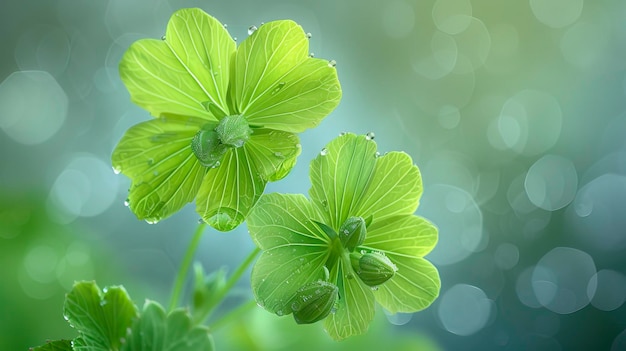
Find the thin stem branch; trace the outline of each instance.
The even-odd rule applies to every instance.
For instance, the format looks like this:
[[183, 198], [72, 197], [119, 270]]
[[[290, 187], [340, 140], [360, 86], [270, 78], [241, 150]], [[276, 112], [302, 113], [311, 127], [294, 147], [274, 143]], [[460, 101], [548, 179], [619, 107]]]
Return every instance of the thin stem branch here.
[[222, 289], [217, 292], [214, 299], [214, 304], [203, 313], [196, 318], [196, 323], [201, 323], [208, 318], [211, 313], [223, 300], [228, 293], [240, 278], [256, 257], [261, 251], [258, 247], [256, 247], [241, 264], [237, 269], [231, 276], [225, 284]]
[[186, 280], [188, 271], [198, 246], [204, 230], [207, 224], [203, 222], [199, 224], [194, 233], [191, 241], [188, 247], [180, 267], [176, 277], [170, 300], [168, 311], [172, 311], [177, 306], [184, 284]]
[[231, 321], [235, 320], [249, 311], [256, 306], [256, 300], [250, 300], [225, 314], [210, 324], [209, 328], [212, 332], [224, 326], [229, 324]]

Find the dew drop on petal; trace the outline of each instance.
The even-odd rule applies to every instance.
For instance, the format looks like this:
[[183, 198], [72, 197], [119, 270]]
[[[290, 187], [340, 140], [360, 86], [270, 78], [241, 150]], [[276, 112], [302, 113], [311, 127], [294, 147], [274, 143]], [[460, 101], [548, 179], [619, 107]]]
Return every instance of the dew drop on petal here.
[[375, 136], [375, 133], [373, 132], [368, 132], [365, 136], [366, 140], [374, 140]]
[[312, 34], [309, 32], [307, 32], [306, 35], [307, 39], [311, 39], [312, 38]]
[[331, 60], [328, 62], [328, 66], [332, 68], [335, 67], [336, 67], [336, 62], [335, 60]]
[[309, 57], [313, 58], [314, 56], [315, 58], [315, 55], [312, 51], [309, 55]]
[[129, 199], [126, 199], [124, 202], [124, 206], [127, 207], [130, 205]]
[[248, 35], [252, 35], [258, 28], [254, 25], [253, 25], [249, 27], [248, 30]]
[[116, 174], [120, 174], [121, 172], [121, 168], [119, 167], [115, 167], [115, 166], [112, 168], [114, 173]]
[[164, 34], [161, 38], [161, 40], [164, 40], [162, 41], [166, 40], [166, 36]]
[[325, 148], [324, 148], [320, 151], [320, 155], [322, 156], [326, 156], [328, 154], [328, 150]]

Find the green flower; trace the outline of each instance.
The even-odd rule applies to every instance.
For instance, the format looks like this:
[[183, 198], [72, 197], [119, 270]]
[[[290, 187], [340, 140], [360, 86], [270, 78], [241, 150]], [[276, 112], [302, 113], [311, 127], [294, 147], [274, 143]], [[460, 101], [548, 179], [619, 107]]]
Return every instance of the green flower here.
[[287, 20], [266, 23], [244, 40], [238, 48], [222, 24], [199, 9], [182, 9], [172, 15], [163, 40], [145, 39], [133, 43], [120, 62], [120, 75], [134, 102], [158, 118], [134, 126], [127, 131], [113, 152], [112, 161], [114, 170], [128, 176], [132, 182], [127, 203], [138, 218], [153, 223], [171, 215], [195, 198], [197, 210], [205, 221], [218, 230], [229, 231], [240, 224], [263, 192], [267, 182], [284, 178], [293, 167], [300, 152], [298, 133], [315, 126], [338, 105], [341, 91], [334, 66], [327, 61], [309, 57], [307, 36], [299, 25]]
[[[257, 302], [270, 312], [281, 315], [299, 312], [299, 305], [292, 302], [304, 299], [302, 291], [313, 282], [324, 281], [338, 288], [338, 299], [332, 294], [321, 294], [315, 306], [323, 306], [316, 313], [306, 310], [313, 322], [326, 315], [324, 327], [333, 338], [340, 339], [365, 332], [374, 315], [375, 301], [391, 312], [416, 312], [429, 306], [439, 294], [440, 282], [436, 268], [423, 257], [432, 250], [437, 241], [437, 228], [425, 219], [414, 215], [422, 193], [421, 177], [418, 169], [406, 153], [392, 152], [379, 157], [372, 136], [359, 136], [346, 134], [332, 141], [310, 165], [311, 186], [309, 199], [301, 195], [275, 193], [262, 196], [248, 218], [248, 226], [253, 240], [264, 251], [252, 270], [251, 283]], [[329, 303], [335, 304], [328, 312]]]

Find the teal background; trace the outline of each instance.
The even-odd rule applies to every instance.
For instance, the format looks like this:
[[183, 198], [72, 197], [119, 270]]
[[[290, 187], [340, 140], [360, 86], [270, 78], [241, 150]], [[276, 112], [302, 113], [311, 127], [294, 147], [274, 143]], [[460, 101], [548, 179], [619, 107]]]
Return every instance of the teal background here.
[[[130, 180], [111, 171], [110, 152], [128, 127], [151, 117], [132, 103], [118, 76], [117, 65], [127, 45], [143, 37], [161, 38], [171, 12], [182, 7], [200, 7], [222, 22], [240, 43], [247, 35], [247, 27], [278, 19], [293, 19], [311, 33], [310, 50], [318, 57], [335, 60], [343, 91], [342, 103], [319, 127], [301, 134], [302, 154], [295, 169], [286, 179], [269, 185], [267, 191], [306, 193], [309, 187], [308, 164], [325, 144], [342, 132], [375, 133], [379, 151], [403, 150], [410, 154], [422, 173], [425, 191], [418, 212], [440, 227], [440, 243], [429, 257], [441, 271], [442, 296], [427, 310], [411, 315], [387, 316], [379, 309], [380, 320], [367, 336], [334, 347], [347, 349], [407, 337], [407, 349], [626, 350], [626, 152], [626, 2], [618, 0], [534, 0], [502, 1], [477, 0], [307, 1], [146, 1], [26, 0], [0, 2], [0, 279], [0, 349], [22, 349], [42, 343], [47, 338], [74, 336], [61, 317], [62, 300], [73, 280], [97, 278], [99, 285], [124, 284], [139, 305], [145, 296], [166, 302], [173, 276], [199, 217], [192, 205], [154, 226], [139, 221], [123, 205]], [[243, 322], [217, 335], [217, 344], [225, 349], [288, 349], [297, 345], [329, 345], [319, 326], [292, 329], [284, 319], [257, 311]], [[237, 265], [253, 247], [244, 225], [230, 233], [207, 231], [197, 256], [207, 270]], [[251, 296], [247, 280], [239, 284], [230, 305]], [[254, 341], [244, 345], [233, 342], [244, 335]]]

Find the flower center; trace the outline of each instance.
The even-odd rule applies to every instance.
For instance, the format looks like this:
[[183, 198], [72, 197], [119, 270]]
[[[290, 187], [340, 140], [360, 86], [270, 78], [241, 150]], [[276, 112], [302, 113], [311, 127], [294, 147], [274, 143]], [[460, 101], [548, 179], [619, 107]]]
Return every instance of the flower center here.
[[192, 140], [191, 145], [194, 154], [203, 166], [214, 168], [220, 166], [220, 160], [229, 148], [237, 148], [243, 146], [248, 139], [252, 131], [244, 117], [239, 115], [223, 116], [216, 128], [212, 128], [214, 125], [204, 128], [198, 131]]

